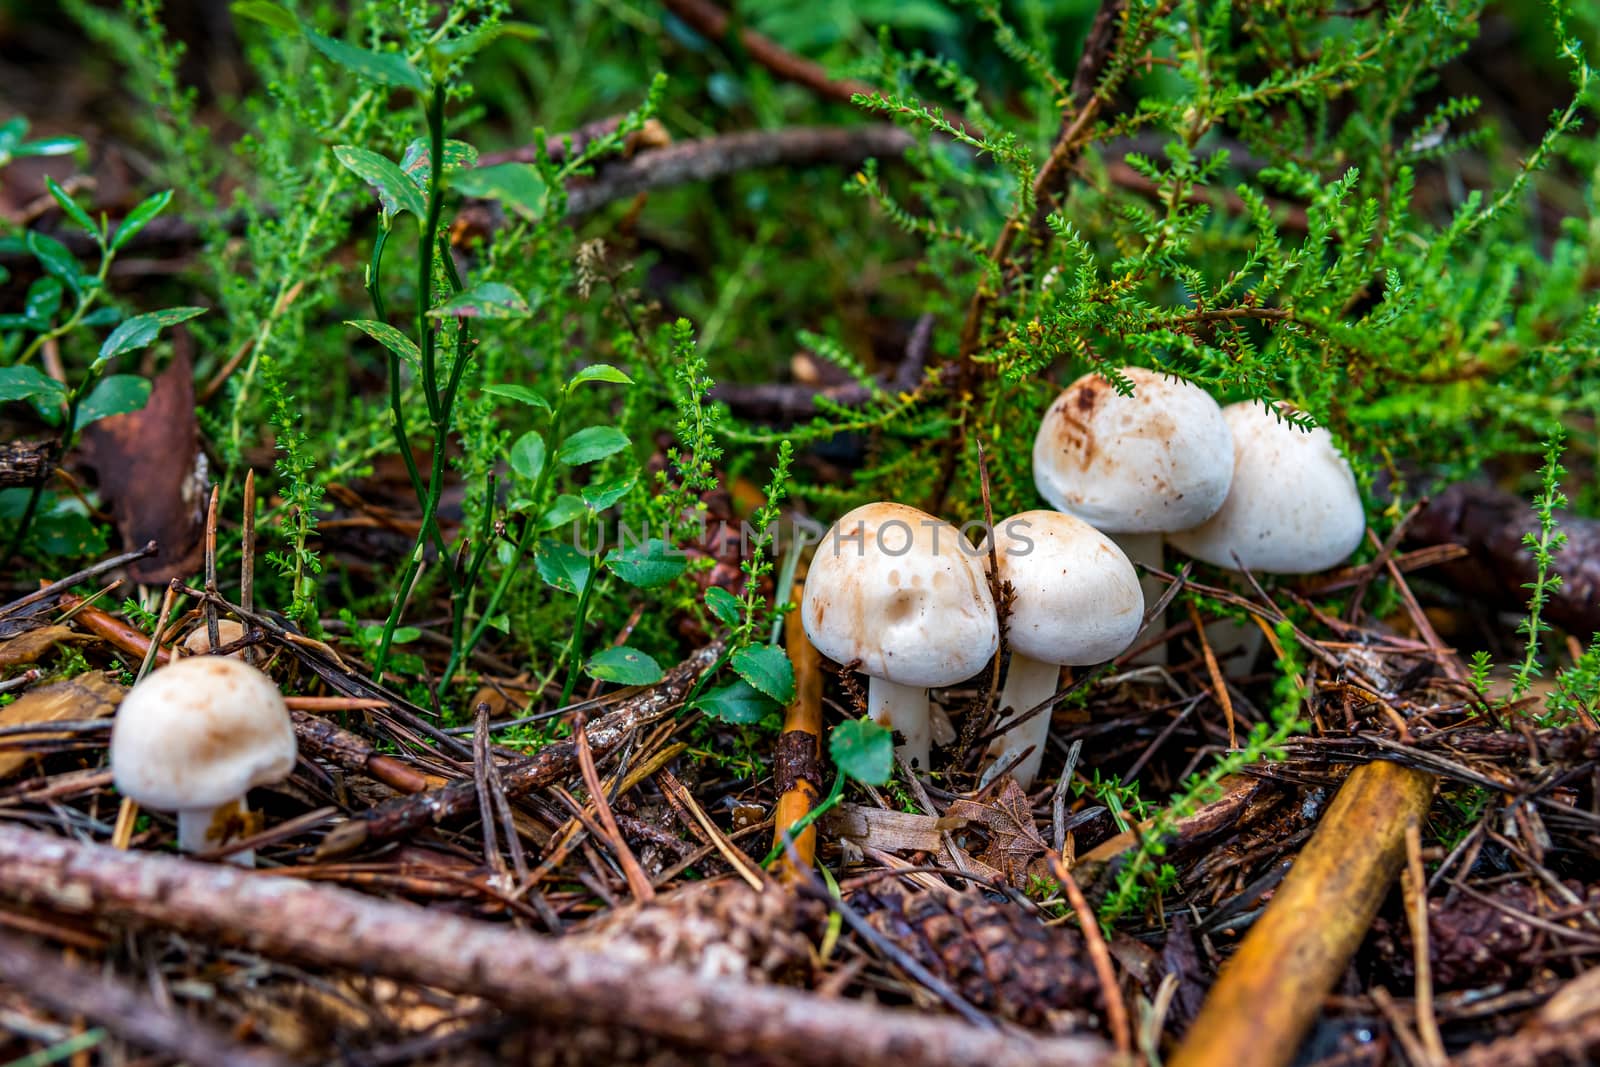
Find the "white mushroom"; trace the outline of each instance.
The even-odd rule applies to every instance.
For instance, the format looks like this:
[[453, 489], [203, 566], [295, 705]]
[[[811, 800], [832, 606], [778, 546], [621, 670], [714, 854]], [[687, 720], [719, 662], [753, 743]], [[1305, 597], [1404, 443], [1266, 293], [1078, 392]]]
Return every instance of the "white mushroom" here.
[[[1223, 505], [1208, 521], [1168, 537], [1172, 544], [1190, 556], [1225, 569], [1280, 574], [1300, 574], [1321, 571], [1345, 561], [1359, 546], [1365, 533], [1365, 513], [1354, 475], [1325, 428], [1303, 429], [1286, 422], [1279, 413], [1256, 401], [1230, 405], [1222, 411], [1234, 438], [1235, 470], [1231, 489]], [[1257, 627], [1224, 623], [1207, 626], [1207, 637], [1218, 655], [1235, 654], [1227, 669], [1235, 678], [1248, 671], [1262, 638]]]
[[[1233, 475], [1233, 446], [1226, 421], [1212, 396], [1188, 381], [1129, 366], [1119, 371], [1135, 385], [1133, 396], [1120, 396], [1108, 380], [1093, 372], [1078, 379], [1061, 394], [1043, 418], [1033, 448], [1033, 472], [1038, 491], [1054, 508], [1083, 520], [1112, 537], [1133, 562], [1157, 569], [1163, 567], [1162, 536], [1203, 523], [1224, 503]], [[1154, 602], [1164, 591], [1164, 583], [1147, 575], [1143, 580], [1145, 597]], [[1164, 649], [1154, 649], [1140, 658], [1144, 662], [1165, 662]], [[1144, 635], [1153, 636], [1165, 627], [1157, 618]]]
[[[996, 559], [1002, 579], [1010, 582], [1014, 593], [1007, 629], [1010, 661], [999, 702], [1002, 716], [1023, 714], [1055, 694], [1062, 665], [1090, 665], [1108, 661], [1128, 648], [1139, 631], [1145, 606], [1137, 572], [1124, 553], [1110, 538], [1083, 521], [1059, 512], [1039, 510], [1018, 514], [999, 523], [995, 537]], [[993, 761], [985, 775], [984, 782], [1026, 750], [1028, 754], [1010, 771], [1024, 789], [1030, 787], [1038, 774], [1052, 718], [1047, 710], [1003, 733], [991, 743], [988, 754]]]
[[[189, 852], [203, 851], [224, 843], [232, 826], [247, 812], [246, 794], [250, 788], [282, 781], [292, 772], [296, 757], [296, 740], [290, 715], [276, 686], [264, 673], [232, 657], [200, 656], [178, 660], [150, 674], [127, 694], [117, 711], [109, 749], [115, 785], [122, 794], [151, 809], [177, 813], [179, 848]], [[253, 866], [253, 853], [243, 852], [229, 858], [242, 865]]]
[[[183, 643], [184, 650], [194, 655], [210, 654], [212, 649], [207, 626], [203, 622], [189, 633]], [[219, 647], [225, 647], [241, 640], [246, 634], [245, 626], [235, 620], [224, 619], [218, 621]], [[239, 650], [229, 654], [231, 658], [243, 658], [243, 651]]]
[[929, 767], [930, 731], [928, 688], [951, 685], [973, 676], [990, 662], [998, 647], [996, 610], [977, 551], [953, 525], [912, 507], [881, 501], [855, 509], [839, 520], [820, 541], [808, 573], [801, 607], [803, 624], [811, 641], [823, 655], [842, 664], [852, 664], [869, 676], [868, 709], [873, 720], [902, 734], [899, 750], [913, 767], [924, 770]]

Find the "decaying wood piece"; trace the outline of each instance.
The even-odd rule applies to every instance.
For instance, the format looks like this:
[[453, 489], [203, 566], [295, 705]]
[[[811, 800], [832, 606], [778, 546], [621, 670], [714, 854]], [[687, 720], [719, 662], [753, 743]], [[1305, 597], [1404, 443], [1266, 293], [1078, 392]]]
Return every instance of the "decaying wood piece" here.
[[1339, 790], [1316, 833], [1295, 860], [1289, 874], [1222, 973], [1176, 1054], [1167, 1061], [1171, 1067], [1282, 1067], [1293, 1060], [1300, 1041], [1320, 1012], [1323, 998], [1344, 971], [1405, 860], [1405, 827], [1424, 819], [1434, 790], [1432, 776], [1388, 762], [1374, 762], [1354, 769]]
[[289, 1067], [291, 1061], [269, 1050], [243, 1047], [209, 1025], [183, 1015], [121, 981], [85, 967], [65, 962], [58, 954], [44, 951], [15, 936], [0, 932], [0, 979], [65, 1019], [79, 1015], [131, 1044], [198, 1067]]
[[[364, 845], [393, 840], [466, 815], [477, 809], [476, 783], [469, 779], [441, 788], [398, 798], [361, 814], [331, 831], [319, 850], [319, 858], [340, 856]], [[623, 744], [640, 727], [663, 717], [680, 704], [700, 675], [718, 660], [723, 646], [719, 640], [697, 650], [655, 685], [587, 726], [587, 743], [597, 756], [605, 755]], [[577, 746], [569, 740], [546, 745], [537, 755], [501, 769], [502, 786], [508, 798], [520, 797], [580, 770]]]
[[1043, 1040], [1012, 1032], [974, 1028], [958, 1021], [737, 981], [704, 979], [677, 968], [640, 969], [635, 962], [507, 928], [371, 898], [346, 890], [151, 854], [123, 852], [11, 826], [0, 826], [0, 897], [74, 915], [139, 921], [202, 937], [242, 943], [268, 957], [362, 972], [487, 998], [543, 1022], [622, 1026], [687, 1047], [816, 1067], [846, 1062], [862, 1067], [1091, 1067], [1113, 1062], [1103, 1042], [1089, 1038]]
[[[823, 784], [821, 757], [821, 657], [806, 635], [799, 611], [791, 611], [785, 619], [785, 643], [795, 676], [795, 695], [785, 712], [784, 729], [778, 740], [774, 762], [774, 783], [780, 795], [774, 815], [774, 843], [780, 847], [792, 827], [810, 812], [822, 796]], [[799, 876], [796, 865], [809, 867], [815, 858], [816, 827], [808, 827], [793, 839], [793, 857], [785, 850], [773, 872], [788, 883]], [[798, 604], [801, 588], [797, 583], [792, 596]]]

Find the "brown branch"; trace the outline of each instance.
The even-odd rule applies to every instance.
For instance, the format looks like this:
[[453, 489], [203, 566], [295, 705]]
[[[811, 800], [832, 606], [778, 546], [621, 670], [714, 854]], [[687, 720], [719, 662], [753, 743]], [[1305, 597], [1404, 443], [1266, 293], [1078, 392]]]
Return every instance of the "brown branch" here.
[[[319, 847], [318, 859], [341, 855], [362, 846], [397, 839], [472, 813], [477, 807], [476, 784], [468, 778], [437, 789], [397, 798], [371, 809], [334, 829]], [[721, 641], [704, 646], [666, 674], [662, 682], [622, 704], [587, 727], [586, 736], [592, 751], [604, 755], [622, 745], [638, 728], [666, 715], [686, 697], [691, 687], [722, 653]], [[508, 799], [518, 798], [581, 770], [576, 743], [565, 741], [548, 745], [535, 756], [501, 769], [502, 786]]]
[[56, 442], [52, 440], [35, 442], [15, 441], [0, 443], [0, 489], [15, 487], [31, 486], [48, 476], [53, 468], [56, 452]]
[[243, 1047], [210, 1025], [181, 1014], [118, 979], [65, 961], [57, 954], [44, 951], [17, 937], [0, 933], [0, 979], [28, 1000], [43, 1005], [64, 1020], [79, 1015], [131, 1044], [197, 1067], [286, 1067], [291, 1061], [267, 1049]]
[[[795, 55], [765, 36], [747, 28], [740, 28], [739, 44], [748, 55], [779, 78], [805, 87], [822, 97], [849, 105], [854, 95], [874, 93], [873, 86], [855, 80], [835, 80], [818, 64]], [[732, 20], [726, 11], [708, 0], [663, 0], [663, 5], [680, 19], [708, 39], [718, 43], [728, 37]]]
[[0, 827], [0, 896], [66, 913], [139, 921], [202, 937], [244, 944], [268, 957], [371, 974], [488, 999], [540, 1023], [624, 1026], [689, 1049], [815, 1067], [847, 1062], [862, 1067], [1042, 1067], [1101, 1067], [1112, 1062], [1104, 1043], [1094, 1038], [1044, 1039], [968, 1026], [959, 1021], [727, 979], [709, 980], [674, 967], [640, 968], [636, 963], [559, 940], [399, 903], [377, 900], [343, 889], [155, 855], [114, 851], [8, 825]]
[[683, 142], [639, 154], [632, 159], [603, 166], [594, 179], [574, 184], [569, 190], [567, 213], [570, 217], [591, 213], [606, 204], [658, 188], [707, 181], [744, 171], [763, 167], [837, 165], [853, 169], [869, 158], [901, 156], [915, 144], [912, 135], [891, 125], [877, 124], [858, 127], [801, 127], [777, 130], [743, 131]]

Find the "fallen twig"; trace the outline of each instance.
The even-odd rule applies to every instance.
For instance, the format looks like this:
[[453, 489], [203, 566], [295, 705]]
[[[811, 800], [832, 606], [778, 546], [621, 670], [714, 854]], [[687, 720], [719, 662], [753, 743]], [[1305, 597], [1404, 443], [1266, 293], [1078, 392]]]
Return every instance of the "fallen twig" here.
[[1104, 1043], [1094, 1038], [1041, 1039], [1003, 1030], [984, 1030], [953, 1020], [724, 979], [708, 980], [674, 967], [640, 969], [636, 962], [496, 925], [372, 898], [337, 888], [149, 854], [122, 853], [12, 826], [0, 826], [0, 896], [70, 914], [131, 919], [201, 937], [243, 943], [269, 957], [372, 974], [485, 998], [541, 1021], [626, 1027], [685, 1047], [817, 1067], [846, 1061], [861, 1067], [1101, 1067], [1114, 1061]]

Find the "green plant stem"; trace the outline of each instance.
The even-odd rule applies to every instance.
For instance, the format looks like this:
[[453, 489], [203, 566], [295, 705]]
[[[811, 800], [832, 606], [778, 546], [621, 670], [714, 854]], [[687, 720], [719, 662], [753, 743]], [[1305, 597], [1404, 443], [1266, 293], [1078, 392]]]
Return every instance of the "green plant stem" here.
[[583, 588], [580, 594], [573, 621], [573, 629], [566, 657], [568, 661], [567, 675], [559, 706], [564, 706], [569, 703], [577, 682], [581, 666], [583, 630], [592, 592], [600, 579], [600, 567], [604, 554], [602, 550], [595, 555]]

